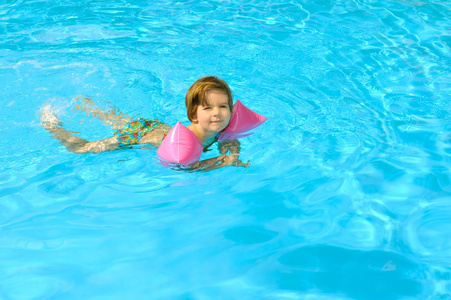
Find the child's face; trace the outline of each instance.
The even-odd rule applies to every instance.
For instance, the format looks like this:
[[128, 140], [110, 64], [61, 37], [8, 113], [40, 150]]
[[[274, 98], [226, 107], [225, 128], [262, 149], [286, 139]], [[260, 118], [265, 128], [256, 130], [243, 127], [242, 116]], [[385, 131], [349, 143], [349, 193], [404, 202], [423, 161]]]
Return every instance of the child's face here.
[[228, 104], [228, 95], [220, 91], [216, 90], [212, 90], [207, 93], [207, 101], [208, 105], [204, 106], [200, 105], [197, 107], [196, 114], [194, 120], [197, 121], [198, 126], [203, 130], [205, 134], [210, 135], [216, 134], [224, 129], [229, 123], [231, 116], [231, 109]]

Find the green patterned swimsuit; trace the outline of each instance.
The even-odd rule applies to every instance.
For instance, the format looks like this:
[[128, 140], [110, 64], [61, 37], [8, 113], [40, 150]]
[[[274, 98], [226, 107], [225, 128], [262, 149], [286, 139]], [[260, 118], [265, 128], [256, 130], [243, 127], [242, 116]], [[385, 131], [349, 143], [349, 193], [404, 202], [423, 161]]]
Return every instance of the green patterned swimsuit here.
[[141, 138], [155, 129], [164, 124], [158, 120], [148, 120], [141, 117], [136, 120], [130, 122], [125, 125], [124, 128], [113, 133], [113, 135], [117, 135], [117, 137], [119, 144], [118, 149], [126, 148], [132, 145], [138, 144]]

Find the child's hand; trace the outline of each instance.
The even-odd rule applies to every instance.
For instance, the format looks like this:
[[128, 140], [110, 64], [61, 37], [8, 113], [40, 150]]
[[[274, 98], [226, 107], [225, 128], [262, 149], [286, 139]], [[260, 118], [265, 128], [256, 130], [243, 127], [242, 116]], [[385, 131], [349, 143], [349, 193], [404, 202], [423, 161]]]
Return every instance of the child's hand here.
[[234, 165], [234, 166], [239, 167], [250, 167], [250, 161], [247, 161], [247, 163], [243, 163], [241, 160], [237, 160]]
[[238, 155], [234, 154], [230, 154], [230, 155], [225, 156], [222, 160], [220, 164], [223, 166], [228, 166], [245, 167], [249, 167], [250, 165], [250, 161], [246, 162], [248, 163], [243, 163], [239, 158], [238, 160]]
[[189, 165], [189, 168], [192, 170], [202, 170], [213, 167], [219, 163], [221, 163], [226, 156], [227, 155], [220, 155], [222, 156], [207, 159], [202, 161], [198, 161], [193, 163]]
[[250, 167], [250, 162], [244, 163], [239, 159], [237, 154], [233, 154], [227, 155], [223, 154], [223, 155], [190, 164], [188, 168], [183, 169], [185, 170], [196, 171], [207, 171], [216, 169], [227, 166], [246, 167]]

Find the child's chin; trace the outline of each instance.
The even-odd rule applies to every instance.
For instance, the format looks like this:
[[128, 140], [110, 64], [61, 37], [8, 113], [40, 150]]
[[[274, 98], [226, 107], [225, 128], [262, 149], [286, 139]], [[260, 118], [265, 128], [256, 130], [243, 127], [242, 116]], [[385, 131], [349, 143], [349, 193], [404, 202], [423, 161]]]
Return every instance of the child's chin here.
[[216, 124], [218, 125], [211, 126], [211, 130], [217, 132], [219, 132], [223, 130], [226, 126], [225, 126], [222, 124]]

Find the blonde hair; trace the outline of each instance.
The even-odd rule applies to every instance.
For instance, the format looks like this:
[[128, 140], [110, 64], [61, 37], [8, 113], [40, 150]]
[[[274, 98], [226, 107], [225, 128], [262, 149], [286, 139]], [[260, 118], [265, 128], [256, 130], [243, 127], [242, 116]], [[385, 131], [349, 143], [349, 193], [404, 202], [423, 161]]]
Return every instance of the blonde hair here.
[[216, 90], [223, 92], [228, 96], [228, 104], [231, 111], [233, 104], [232, 94], [229, 87], [225, 81], [214, 76], [206, 76], [201, 78], [194, 82], [190, 88], [189, 88], [185, 97], [185, 103], [187, 110], [187, 116], [190, 121], [193, 122], [193, 117], [196, 115], [197, 109], [199, 105], [206, 106], [208, 105], [207, 100], [207, 95], [209, 91]]

